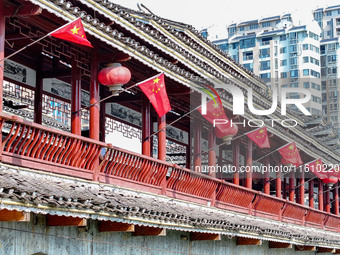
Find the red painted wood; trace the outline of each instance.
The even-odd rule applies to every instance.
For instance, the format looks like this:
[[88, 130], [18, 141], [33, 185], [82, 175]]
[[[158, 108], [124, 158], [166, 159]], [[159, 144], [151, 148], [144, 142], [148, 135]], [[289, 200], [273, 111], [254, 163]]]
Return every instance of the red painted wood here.
[[330, 213], [331, 206], [330, 201], [330, 189], [328, 185], [326, 185], [325, 195], [326, 199], [325, 197], [326, 201], [324, 202], [326, 202], [325, 211], [328, 213]]
[[[0, 0], [0, 59], [3, 59], [5, 56], [5, 13], [4, 13], [6, 9], [5, 6], [5, 0]], [[4, 111], [3, 110], [3, 87], [4, 69], [2, 68], [0, 68], [0, 112]], [[4, 65], [3, 61], [0, 65], [2, 66]]]
[[151, 123], [150, 119], [151, 119], [150, 113], [151, 109], [150, 102], [146, 96], [144, 94], [142, 97], [142, 154], [147, 156], [151, 156], [150, 138], [151, 130]]
[[312, 208], [314, 208], [314, 180], [309, 180], [309, 189], [308, 193], [309, 199], [309, 206]]
[[158, 119], [158, 131], [159, 129], [158, 138], [158, 159], [165, 161], [166, 161], [166, 114], [159, 118]]
[[333, 191], [334, 208], [334, 213], [335, 215], [339, 215], [339, 190], [338, 183], [337, 183]]
[[276, 177], [276, 197], [281, 198], [282, 196], [282, 189], [281, 185], [282, 187], [281, 173], [279, 172], [277, 172]]
[[202, 130], [200, 125], [198, 125], [194, 127], [194, 146], [193, 150], [194, 156], [194, 171], [200, 171], [201, 165], [201, 134]]
[[323, 183], [319, 178], [318, 183], [318, 205], [319, 205], [318, 207], [320, 211], [323, 211], [324, 209], [323, 190]]
[[240, 180], [239, 179], [239, 173], [238, 171], [240, 166], [239, 165], [240, 147], [240, 142], [239, 140], [235, 140], [232, 142], [233, 156], [233, 167], [234, 165], [237, 171], [233, 174], [233, 183], [237, 185], [239, 185]]
[[[213, 128], [209, 131], [208, 144], [209, 149], [208, 156], [208, 166], [213, 167], [217, 166], [216, 165], [216, 154], [215, 150], [216, 144], [216, 140], [215, 129]], [[211, 172], [210, 170], [209, 174], [210, 176], [215, 177], [216, 177], [216, 172]]]
[[295, 198], [295, 189], [294, 185], [295, 181], [294, 175], [295, 175], [294, 171], [293, 171], [289, 173], [289, 201], [294, 202]]
[[90, 106], [90, 120], [89, 127], [90, 125], [89, 136], [90, 138], [99, 141], [99, 131], [100, 118], [99, 113], [100, 115], [100, 109], [99, 111], [100, 106], [97, 102], [100, 100], [100, 96], [99, 92], [100, 88], [100, 84], [97, 77], [98, 75], [98, 67], [97, 50], [93, 50], [92, 53], [91, 70], [90, 91], [90, 104], [94, 106]]
[[300, 190], [299, 195], [300, 198], [299, 203], [303, 205], [304, 205], [305, 193], [305, 172], [302, 170], [300, 174], [300, 188], [299, 186]]
[[[79, 111], [81, 108], [81, 73], [80, 69], [77, 65], [77, 63], [73, 57], [72, 66], [72, 80], [71, 84], [72, 89], [71, 93], [72, 97], [71, 102], [71, 132], [74, 134], [81, 135], [81, 112]], [[73, 113], [76, 112], [78, 113]]]
[[[269, 195], [270, 193], [270, 180], [269, 171], [266, 171], [264, 174], [264, 193]], [[270, 157], [267, 156], [264, 160], [264, 165], [267, 166], [267, 170], [270, 164]]]
[[247, 148], [246, 163], [247, 167], [246, 178], [246, 184], [245, 186], [250, 189], [252, 189], [252, 181], [253, 183], [252, 174], [252, 169], [251, 169], [253, 157], [252, 154], [253, 142], [248, 137], [247, 139]]

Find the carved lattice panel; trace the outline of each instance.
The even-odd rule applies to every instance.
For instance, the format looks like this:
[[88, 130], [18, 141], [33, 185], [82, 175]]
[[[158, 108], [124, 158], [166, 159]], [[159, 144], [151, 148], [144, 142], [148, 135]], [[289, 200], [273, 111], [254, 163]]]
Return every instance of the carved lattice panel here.
[[106, 135], [113, 132], [113, 131], [117, 131], [123, 134], [124, 137], [129, 138], [138, 138], [141, 142], [141, 130], [139, 129], [126, 124], [113, 119], [108, 117], [106, 117], [106, 121], [105, 130]]

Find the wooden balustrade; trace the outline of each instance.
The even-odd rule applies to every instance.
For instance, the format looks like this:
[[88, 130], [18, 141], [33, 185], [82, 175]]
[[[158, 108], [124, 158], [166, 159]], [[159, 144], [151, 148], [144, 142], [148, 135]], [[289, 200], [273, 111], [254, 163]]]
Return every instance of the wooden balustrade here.
[[[188, 201], [214, 206], [221, 209], [226, 209], [248, 214], [296, 224], [321, 228], [340, 232], [340, 216], [328, 213], [253, 190], [230, 183], [153, 158], [135, 153], [84, 137], [53, 129], [5, 114], [0, 114], [0, 124], [2, 131], [1, 162], [6, 163], [86, 179], [112, 184], [127, 188], [132, 188], [177, 198]], [[100, 158], [100, 165], [96, 168], [95, 163]], [[100, 155], [105, 149], [105, 155]]]

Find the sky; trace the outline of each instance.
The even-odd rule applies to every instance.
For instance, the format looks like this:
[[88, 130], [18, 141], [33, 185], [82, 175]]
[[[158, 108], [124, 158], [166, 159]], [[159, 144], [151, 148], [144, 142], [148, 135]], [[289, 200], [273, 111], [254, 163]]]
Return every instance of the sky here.
[[192, 25], [198, 30], [214, 26], [224, 29], [227, 25], [238, 22], [285, 14], [286, 13], [291, 13], [296, 24], [301, 20], [301, 24], [308, 22], [312, 20], [312, 10], [323, 7], [336, 5], [340, 5], [340, 0], [284, 0], [280, 1], [274, 0], [240, 0], [236, 1], [224, 0], [170, 0], [166, 1], [162, 0], [110, 0], [113, 2], [132, 9], [137, 9], [137, 2], [144, 4], [148, 8], [156, 15], [173, 20], [183, 22]]

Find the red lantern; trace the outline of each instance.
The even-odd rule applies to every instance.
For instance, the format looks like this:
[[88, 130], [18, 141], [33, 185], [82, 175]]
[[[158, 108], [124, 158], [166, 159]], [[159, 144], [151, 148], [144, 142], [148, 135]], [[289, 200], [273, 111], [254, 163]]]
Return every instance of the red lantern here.
[[333, 176], [330, 176], [327, 178], [322, 179], [322, 180], [325, 184], [332, 185], [338, 182], [338, 178], [337, 178]]
[[236, 124], [229, 124], [232, 122], [227, 122], [229, 123], [224, 126], [218, 125], [220, 126], [216, 126], [216, 136], [220, 138], [225, 142], [229, 142], [227, 143], [228, 145], [231, 141], [233, 136], [235, 136], [238, 132], [238, 128]]
[[100, 71], [98, 75], [98, 79], [101, 84], [108, 86], [110, 91], [112, 91], [113, 95], [114, 95], [118, 96], [119, 94], [122, 90], [122, 86], [131, 80], [131, 73], [129, 69], [125, 67], [118, 63], [114, 63], [109, 65], [105, 68]]

